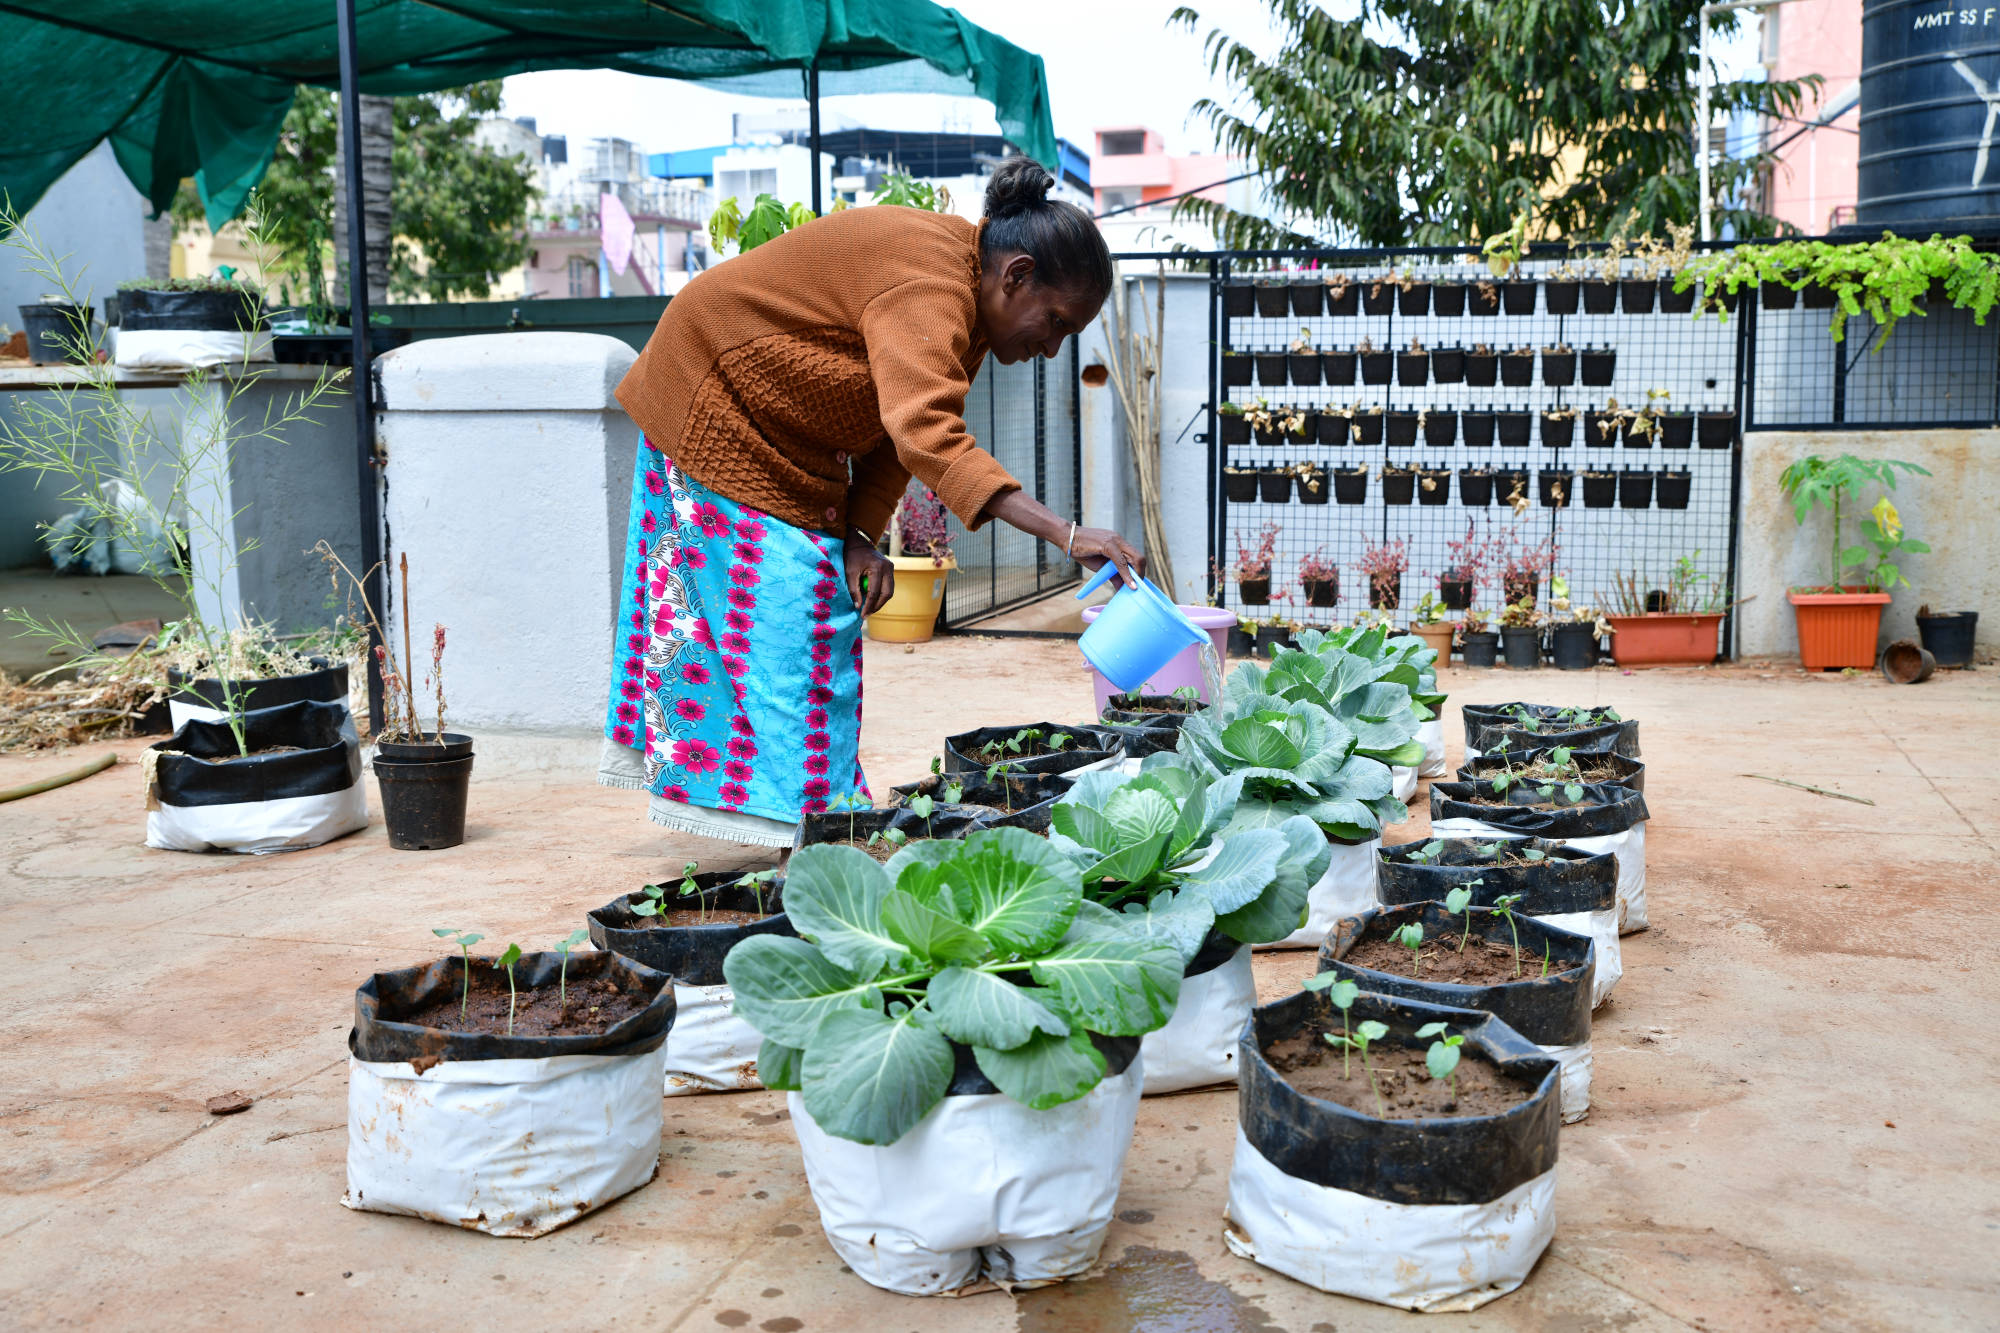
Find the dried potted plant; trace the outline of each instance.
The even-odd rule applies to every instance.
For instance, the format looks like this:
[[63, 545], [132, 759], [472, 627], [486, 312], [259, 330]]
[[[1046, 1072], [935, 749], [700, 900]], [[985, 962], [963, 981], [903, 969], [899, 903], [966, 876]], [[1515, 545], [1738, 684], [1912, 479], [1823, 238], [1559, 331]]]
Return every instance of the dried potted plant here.
[[[1320, 385], [1322, 376], [1322, 361], [1319, 353], [1314, 347], [1309, 328], [1301, 327], [1298, 335], [1289, 343], [1287, 351], [1289, 375], [1293, 385], [1310, 387]], [[1314, 283], [1311, 288], [1315, 293], [1322, 289]]]
[[1542, 376], [1544, 384], [1553, 387], [1569, 387], [1574, 383], [1576, 371], [1576, 352], [1567, 342], [1544, 347], [1542, 351]]
[[1471, 387], [1493, 387], [1497, 383], [1499, 356], [1495, 348], [1488, 343], [1480, 342], [1473, 345], [1465, 354], [1465, 382]]
[[1386, 463], [1380, 472], [1384, 502], [1390, 505], [1408, 505], [1413, 502], [1415, 489], [1415, 467], [1393, 463]]
[[1397, 354], [1397, 379], [1399, 384], [1406, 387], [1417, 387], [1425, 385], [1429, 379], [1431, 356], [1420, 341], [1413, 337], [1407, 349]]
[[1399, 607], [1402, 577], [1408, 565], [1408, 543], [1404, 538], [1393, 541], [1365, 545], [1358, 566], [1368, 579], [1370, 607], [1375, 610], [1394, 611]]
[[1329, 474], [1326, 468], [1317, 462], [1305, 461], [1296, 465], [1295, 472], [1298, 499], [1299, 503], [1307, 505], [1323, 505], [1330, 502], [1331, 492]]
[[1508, 605], [1523, 602], [1533, 607], [1541, 577], [1554, 567], [1560, 549], [1552, 538], [1524, 548], [1516, 544], [1510, 533], [1497, 539], [1497, 553], [1500, 558], [1504, 600]]
[[1614, 573], [1612, 611], [1606, 618], [1615, 632], [1612, 642], [1613, 660], [1622, 667], [1670, 665], [1705, 665], [1714, 661], [1718, 650], [1718, 629], [1730, 604], [1728, 587], [1698, 570], [1700, 551], [1679, 557], [1662, 587], [1647, 589], [1645, 577], [1638, 571]]
[[1224, 402], [1217, 407], [1218, 427], [1221, 442], [1225, 445], [1241, 445], [1249, 443], [1251, 437], [1249, 424], [1245, 417], [1243, 405], [1233, 402]]
[[1394, 372], [1395, 353], [1374, 348], [1371, 340], [1364, 338], [1358, 346], [1357, 353], [1362, 382], [1366, 385], [1388, 385]]
[[1327, 272], [1321, 280], [1326, 288], [1325, 299], [1326, 312], [1329, 316], [1348, 317], [1356, 315], [1359, 307], [1360, 285], [1344, 272]]
[[1470, 607], [1483, 572], [1491, 554], [1492, 540], [1478, 537], [1473, 521], [1469, 519], [1464, 537], [1446, 541], [1446, 566], [1438, 580], [1438, 591], [1444, 607], [1453, 611], [1463, 611]]
[[1234, 577], [1239, 589], [1239, 599], [1244, 606], [1263, 606], [1269, 603], [1271, 588], [1271, 574], [1277, 538], [1282, 528], [1276, 522], [1266, 522], [1256, 533], [1254, 546], [1245, 545], [1240, 536], [1237, 541], [1237, 553], [1234, 569]]

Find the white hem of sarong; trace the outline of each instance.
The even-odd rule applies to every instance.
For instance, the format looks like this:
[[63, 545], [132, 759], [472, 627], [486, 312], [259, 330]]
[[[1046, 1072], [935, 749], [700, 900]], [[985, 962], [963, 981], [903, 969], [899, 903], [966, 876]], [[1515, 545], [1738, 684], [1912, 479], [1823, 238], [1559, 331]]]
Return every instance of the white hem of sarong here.
[[[653, 824], [680, 832], [736, 843], [789, 848], [796, 840], [798, 824], [740, 812], [705, 808], [649, 794], [648, 818]], [[623, 746], [606, 736], [601, 747], [598, 785], [624, 790], [645, 790], [643, 753], [635, 747]]]

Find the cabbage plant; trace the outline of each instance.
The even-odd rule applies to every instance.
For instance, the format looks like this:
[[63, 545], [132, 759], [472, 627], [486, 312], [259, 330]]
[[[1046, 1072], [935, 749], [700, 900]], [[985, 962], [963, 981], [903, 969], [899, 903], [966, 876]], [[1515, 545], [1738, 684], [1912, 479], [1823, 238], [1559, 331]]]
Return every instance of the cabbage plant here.
[[1243, 784], [1241, 776], [1213, 777], [1179, 754], [1148, 756], [1139, 775], [1099, 771], [1083, 774], [1052, 810], [1050, 842], [1079, 862], [1086, 897], [1124, 915], [1133, 926], [1174, 945], [1187, 965], [1214, 929], [1244, 944], [1282, 939], [1301, 924], [1310, 887], [1324, 871], [1332, 853], [1319, 827], [1302, 814], [1288, 817], [1275, 827], [1242, 828], [1223, 837], [1221, 831], [1235, 814]]
[[1085, 1096], [1107, 1074], [1107, 1063], [1091, 1034], [1130, 1038], [1164, 1026], [1177, 1003], [1183, 964], [1175, 948], [1083, 896], [1078, 864], [1044, 839], [1017, 828], [981, 830], [960, 841], [911, 842], [884, 866], [852, 847], [813, 844], [790, 860], [784, 902], [799, 939], [758, 934], [735, 945], [723, 963], [736, 1013], [764, 1034], [758, 1073], [767, 1087], [798, 1091], [814, 1121], [828, 1133], [864, 1144], [893, 1144], [945, 1097], [955, 1069], [954, 1041], [967, 1046], [980, 1071], [1005, 1094], [1039, 1111]]
[[[1238, 694], [1226, 698], [1222, 707], [1192, 717], [1179, 734], [1178, 753], [1194, 762], [1205, 776], [1242, 778], [1236, 809], [1223, 831], [1226, 837], [1248, 828], [1279, 828], [1293, 816], [1306, 816], [1328, 835], [1353, 843], [1378, 836], [1383, 825], [1407, 818], [1406, 806], [1394, 797], [1392, 776], [1385, 763], [1358, 753], [1359, 736], [1316, 702], [1267, 694]], [[1241, 667], [1232, 676], [1232, 680], [1251, 668]]]

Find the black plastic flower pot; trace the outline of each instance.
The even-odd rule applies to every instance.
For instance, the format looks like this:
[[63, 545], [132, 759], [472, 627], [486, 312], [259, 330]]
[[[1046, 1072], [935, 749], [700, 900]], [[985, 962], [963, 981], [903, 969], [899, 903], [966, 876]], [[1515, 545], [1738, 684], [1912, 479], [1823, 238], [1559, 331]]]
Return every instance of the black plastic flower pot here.
[[71, 303], [62, 301], [43, 301], [21, 305], [19, 309], [30, 361], [35, 364], [60, 364], [73, 359], [73, 348], [80, 343], [87, 344], [93, 321], [90, 312]]
[[1261, 446], [1277, 447], [1283, 444], [1285, 438], [1282, 431], [1276, 424], [1266, 427], [1255, 427], [1254, 432], [1255, 442]]
[[1262, 469], [1258, 475], [1259, 498], [1266, 504], [1282, 504], [1288, 502], [1291, 496], [1293, 475], [1289, 468], [1279, 469]]
[[1656, 417], [1657, 434], [1662, 448], [1675, 449], [1687, 449], [1691, 445], [1695, 429], [1695, 415], [1688, 412], [1663, 412]]
[[1254, 469], [1245, 469], [1240, 471], [1226, 470], [1223, 475], [1223, 484], [1226, 500], [1230, 503], [1244, 504], [1256, 502], [1259, 486], [1259, 473]]
[[1581, 383], [1587, 387], [1605, 387], [1611, 385], [1615, 376], [1616, 354], [1615, 349], [1585, 350], [1581, 355]]
[[1636, 412], [1623, 417], [1622, 446], [1628, 449], [1650, 449], [1654, 446], [1655, 432], [1655, 419], [1645, 412]]
[[1226, 654], [1232, 658], [1243, 658], [1251, 656], [1254, 651], [1254, 634], [1239, 626], [1233, 626], [1226, 633]]
[[1664, 274], [1658, 279], [1659, 293], [1659, 308], [1662, 313], [1675, 314], [1687, 314], [1692, 312], [1699, 294], [1699, 284], [1691, 282], [1684, 291], [1675, 291], [1675, 277], [1671, 274]]
[[1494, 631], [1466, 631], [1461, 633], [1459, 646], [1461, 659], [1466, 666], [1490, 668], [1497, 666], [1500, 635]]
[[1542, 444], [1548, 448], [1570, 448], [1574, 441], [1577, 417], [1571, 412], [1556, 413], [1546, 412], [1541, 414], [1540, 433]]
[[1497, 316], [1500, 308], [1500, 288], [1497, 283], [1486, 280], [1475, 280], [1466, 286], [1466, 313], [1473, 316], [1486, 317]]
[[1532, 422], [1535, 414], [1526, 411], [1504, 410], [1495, 413], [1498, 443], [1504, 448], [1517, 448], [1526, 446], [1529, 442]]
[[1317, 443], [1329, 446], [1343, 446], [1349, 443], [1353, 434], [1352, 420], [1347, 416], [1331, 412], [1316, 414], [1314, 422], [1314, 435]]
[[[1494, 474], [1494, 496], [1496, 504], [1509, 505], [1516, 492], [1526, 496], [1529, 477], [1528, 472], [1521, 468], [1498, 468]], [[1519, 600], [1511, 596], [1507, 600]]]
[[1275, 647], [1288, 647], [1292, 645], [1288, 628], [1282, 625], [1258, 624], [1254, 634], [1254, 655], [1261, 658], [1268, 658]]
[[1473, 595], [1473, 585], [1471, 580], [1447, 577], [1441, 577], [1438, 585], [1439, 597], [1447, 610], [1461, 611], [1470, 608]]
[[1355, 316], [1359, 309], [1360, 285], [1349, 280], [1338, 288], [1329, 285], [1324, 299], [1326, 312], [1329, 316], [1350, 317]]
[[1617, 490], [1617, 474], [1608, 472], [1586, 472], [1582, 474], [1581, 484], [1583, 505], [1587, 508], [1608, 508], [1614, 506]]
[[1283, 352], [1269, 353], [1254, 353], [1257, 383], [1265, 387], [1282, 387], [1288, 383], [1289, 355]]
[[1430, 306], [1432, 286], [1429, 282], [1413, 282], [1407, 287], [1399, 289], [1397, 304], [1399, 314], [1405, 317], [1421, 317], [1428, 313]]
[[1288, 353], [1288, 368], [1291, 381], [1294, 385], [1309, 387], [1320, 385], [1322, 376], [1322, 363], [1319, 354], [1315, 352], [1297, 353]]
[[1810, 282], [1800, 292], [1804, 309], [1815, 310], [1831, 310], [1837, 303], [1837, 298], [1832, 289], [1815, 282]]
[[1315, 435], [1319, 413], [1312, 411], [1299, 411], [1300, 424], [1296, 427], [1287, 425], [1282, 428], [1283, 439], [1294, 444], [1310, 441]]
[[1496, 429], [1495, 414], [1490, 411], [1481, 412], [1467, 411], [1462, 414], [1461, 420], [1465, 446], [1472, 448], [1486, 448], [1492, 445]]
[[1539, 575], [1517, 575], [1503, 575], [1503, 594], [1505, 602], [1510, 605], [1525, 601], [1532, 605], [1537, 599], [1539, 583]]
[[1316, 277], [1308, 281], [1293, 281], [1288, 286], [1289, 297], [1293, 316], [1307, 318], [1319, 316], [1323, 312], [1326, 287], [1323, 282]]
[[1726, 286], [1720, 286], [1711, 291], [1705, 282], [1701, 286], [1701, 302], [1704, 309], [1718, 309], [1732, 313], [1737, 309], [1742, 292], [1730, 289]]
[[1248, 420], [1240, 414], [1218, 414], [1218, 431], [1222, 443], [1226, 445], [1237, 445], [1248, 444], [1251, 438], [1251, 429]]
[[1645, 470], [1627, 470], [1619, 474], [1618, 484], [1619, 506], [1626, 509], [1645, 509], [1651, 506], [1653, 483], [1653, 473]]
[[1268, 604], [1271, 585], [1271, 579], [1267, 576], [1260, 578], [1244, 578], [1239, 580], [1239, 601], [1246, 606], [1263, 606]]
[[1504, 309], [1508, 316], [1532, 316], [1536, 310], [1538, 283], [1536, 279], [1512, 279], [1501, 283]]
[[1325, 384], [1336, 386], [1352, 386], [1356, 381], [1357, 359], [1354, 350], [1337, 350], [1320, 353], [1322, 379]]
[[1418, 413], [1405, 411], [1386, 412], [1386, 442], [1389, 447], [1408, 447], [1414, 444], [1417, 435]]
[[1324, 609], [1334, 608], [1337, 604], [1339, 587], [1338, 578], [1302, 578], [1301, 582], [1309, 607]]
[[1620, 282], [1620, 299], [1625, 313], [1635, 315], [1653, 313], [1658, 293], [1658, 284], [1655, 278], [1636, 279], [1625, 279]]
[[1703, 449], [1728, 449], [1736, 442], [1737, 418], [1733, 411], [1720, 412], [1702, 412], [1699, 417], [1699, 443]]
[[1374, 446], [1382, 444], [1384, 415], [1380, 410], [1358, 413], [1353, 419], [1355, 434], [1355, 442], [1364, 446]]
[[440, 740], [435, 733], [423, 733], [412, 740], [396, 740], [378, 739], [374, 744], [375, 757], [398, 763], [440, 763], [468, 757], [473, 753], [473, 738], [465, 734], [446, 732]]
[[1466, 311], [1466, 284], [1459, 282], [1437, 282], [1432, 285], [1432, 309], [1438, 317], [1461, 317]]
[[1296, 486], [1298, 503], [1308, 505], [1325, 505], [1331, 500], [1331, 491], [1328, 482], [1328, 473], [1324, 467], [1314, 466], [1296, 476]]
[[1227, 387], [1246, 387], [1252, 383], [1255, 362], [1253, 357], [1247, 352], [1226, 352], [1221, 359], [1222, 383]]
[[1688, 507], [1691, 496], [1691, 473], [1685, 470], [1660, 471], [1655, 480], [1655, 496], [1657, 507], [1662, 509], [1683, 510]]
[[1430, 353], [1430, 370], [1433, 382], [1442, 384], [1463, 382], [1465, 375], [1465, 353], [1461, 347], [1433, 348]]
[[1492, 387], [1497, 383], [1500, 358], [1497, 353], [1468, 351], [1465, 360], [1465, 382], [1471, 387]]
[[1537, 475], [1538, 490], [1541, 506], [1548, 508], [1560, 508], [1567, 507], [1573, 494], [1574, 474], [1565, 469], [1539, 469]]
[[1399, 288], [1385, 276], [1364, 280], [1362, 287], [1362, 302], [1363, 314], [1371, 316], [1385, 316], [1393, 313]]
[[1379, 578], [1370, 576], [1369, 599], [1371, 609], [1385, 611], [1394, 611], [1400, 607], [1401, 574]]
[[1255, 310], [1254, 290], [1248, 282], [1232, 282], [1224, 288], [1224, 314], [1229, 317], [1251, 317]]
[[1623, 420], [1621, 414], [1615, 411], [1594, 410], [1589, 413], [1585, 436], [1585, 446], [1599, 448], [1611, 448], [1617, 445], [1623, 432]]
[[1394, 372], [1395, 353], [1387, 351], [1366, 351], [1358, 353], [1362, 383], [1369, 385], [1389, 385]]
[[1766, 310], [1789, 310], [1796, 307], [1798, 292], [1782, 283], [1771, 281], [1764, 281], [1759, 284], [1760, 303]]
[[464, 840], [470, 777], [475, 759], [470, 754], [460, 759], [431, 763], [398, 762], [376, 757], [372, 766], [378, 783], [384, 823], [390, 847], [397, 850], [438, 850], [459, 846]]
[[1541, 353], [1543, 384], [1553, 387], [1569, 387], [1574, 383], [1576, 371], [1576, 354], [1572, 352], [1558, 352], [1546, 349]]
[[1605, 279], [1586, 279], [1581, 281], [1581, 294], [1583, 313], [1591, 315], [1610, 315], [1616, 312], [1618, 293], [1618, 283]]
[[1368, 488], [1369, 470], [1365, 467], [1348, 469], [1336, 469], [1334, 473], [1334, 497], [1338, 503], [1346, 505], [1358, 505], [1365, 502]]
[[1543, 287], [1546, 312], [1551, 315], [1569, 316], [1577, 313], [1581, 286], [1576, 280], [1549, 280], [1544, 282]]
[[1494, 477], [1489, 469], [1467, 467], [1459, 470], [1459, 486], [1462, 504], [1467, 507], [1485, 507], [1491, 503], [1494, 489]]
[[697, 893], [678, 897], [679, 877], [670, 880], [666, 909], [729, 913], [731, 919], [674, 926], [631, 910], [646, 901], [639, 893], [623, 895], [587, 914], [586, 925], [594, 946], [671, 976], [677, 984], [688, 986], [724, 986], [723, 960], [734, 945], [755, 935], [796, 936], [796, 931], [782, 911], [782, 879], [761, 888], [743, 884], [744, 871], [701, 872], [692, 877]]
[[1508, 387], [1525, 387], [1532, 386], [1536, 354], [1532, 348], [1515, 349], [1501, 355], [1499, 361], [1501, 383]]
[[1382, 488], [1384, 503], [1392, 505], [1408, 505], [1413, 503], [1416, 477], [1413, 469], [1384, 469], [1382, 477]]
[[1531, 627], [1502, 627], [1501, 634], [1504, 661], [1509, 668], [1522, 669], [1532, 669], [1540, 666], [1541, 654], [1541, 638], [1539, 630]]
[[1434, 409], [1424, 415], [1423, 432], [1426, 447], [1444, 449], [1452, 447], [1456, 443], [1458, 424], [1458, 412], [1447, 409]]
[[1922, 648], [1931, 654], [1937, 666], [1952, 669], [1970, 668], [1973, 663], [1978, 612], [1948, 612], [1927, 614], [1920, 610], [1916, 618]]
[[1428, 384], [1431, 358], [1428, 353], [1407, 352], [1396, 353], [1398, 384], [1407, 387], [1417, 387]]
[[1289, 289], [1287, 285], [1275, 283], [1261, 283], [1254, 288], [1257, 314], [1265, 318], [1283, 318], [1289, 315]]
[[1447, 504], [1450, 496], [1452, 474], [1450, 468], [1419, 468], [1418, 473], [1417, 497], [1420, 504], [1437, 506]]
[[1595, 628], [1589, 624], [1556, 624], [1551, 631], [1551, 657], [1554, 665], [1560, 670], [1587, 670], [1594, 666], [1596, 661], [1597, 638]]

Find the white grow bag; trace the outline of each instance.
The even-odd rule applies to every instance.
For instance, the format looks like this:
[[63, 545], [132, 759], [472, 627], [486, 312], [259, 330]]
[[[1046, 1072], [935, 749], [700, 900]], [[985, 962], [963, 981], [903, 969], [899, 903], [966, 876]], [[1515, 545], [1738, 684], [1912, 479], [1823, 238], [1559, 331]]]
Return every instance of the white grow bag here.
[[1380, 836], [1360, 844], [1329, 843], [1332, 855], [1326, 870], [1309, 892], [1307, 919], [1303, 927], [1278, 941], [1255, 946], [1260, 949], [1318, 948], [1339, 919], [1379, 905], [1377, 867]]
[[1392, 793], [1397, 800], [1407, 802], [1415, 793], [1418, 783], [1418, 768], [1396, 765], [1391, 765]]
[[1424, 756], [1417, 771], [1420, 777], [1436, 777], [1444, 775], [1447, 770], [1446, 753], [1441, 718], [1433, 718], [1420, 723], [1416, 737], [1424, 746]]
[[808, 1180], [828, 1242], [856, 1274], [875, 1286], [908, 1295], [939, 1295], [986, 1280], [1004, 1285], [1045, 1284], [1083, 1272], [1096, 1261], [1110, 1223], [1144, 1081], [1143, 1054], [1135, 1054], [1131, 1066], [1074, 1102], [1039, 1112], [998, 1093], [946, 1097], [894, 1145], [873, 1147], [828, 1135], [815, 1124], [796, 1091], [787, 1097]]
[[[235, 755], [236, 745], [224, 723], [198, 719], [181, 724], [170, 738], [150, 746], [141, 761], [147, 799], [146, 845], [158, 849], [198, 852], [215, 850], [259, 855], [314, 847], [368, 825], [366, 793], [353, 724], [344, 704], [300, 701], [245, 713], [242, 727], [251, 758], [213, 766], [201, 756]], [[289, 752], [258, 753], [273, 745], [291, 747]]]
[[762, 1089], [757, 1067], [762, 1041], [761, 1033], [733, 1013], [733, 991], [728, 985], [694, 986], [673, 983], [676, 1009], [674, 1023], [667, 1036], [664, 1072], [664, 1096]]
[[[1559, 928], [1590, 936], [1596, 944], [1596, 969], [1593, 979], [1592, 1008], [1600, 1007], [1609, 997], [1622, 976], [1622, 951], [1619, 943], [1621, 903], [1600, 911], [1547, 914], [1536, 914], [1538, 919]], [[1432, 820], [1433, 837], [1473, 837], [1521, 840], [1525, 835], [1467, 818], [1445, 818]], [[1565, 843], [1570, 846], [1607, 841], [1601, 837]], [[1623, 860], [1619, 864], [1620, 882], [1624, 882]], [[1633, 827], [1643, 832], [1643, 822]]]
[[1487, 1204], [1398, 1204], [1288, 1176], [1264, 1157], [1238, 1129], [1223, 1236], [1230, 1251], [1321, 1290], [1421, 1312], [1469, 1312], [1521, 1286], [1554, 1233], [1555, 1171], [1553, 1167]]
[[368, 1062], [350, 1057], [348, 1187], [341, 1201], [348, 1208], [413, 1216], [498, 1236], [535, 1237], [553, 1230], [647, 1183], [658, 1171], [662, 1118], [661, 1084], [665, 1047], [630, 1056], [569, 1055], [538, 1059], [444, 1061], [418, 1075], [410, 1062]]
[[[1640, 820], [1620, 833], [1572, 838], [1552, 838], [1548, 840], [1594, 854], [1608, 852], [1615, 856], [1618, 869], [1616, 892], [1615, 929], [1617, 934], [1631, 934], [1648, 928], [1645, 898], [1645, 829], [1648, 821]], [[1432, 834], [1436, 837], [1462, 836], [1520, 838], [1528, 835], [1469, 818], [1451, 817], [1432, 820]]]
[[1220, 966], [1184, 979], [1175, 1012], [1168, 1024], [1142, 1037], [1145, 1096], [1237, 1081], [1237, 1042], [1256, 1000], [1251, 947], [1242, 945]]
[[273, 335], [267, 331], [149, 329], [145, 330], [120, 330], [115, 337], [113, 359], [119, 368], [165, 371], [182, 371], [272, 360]]

